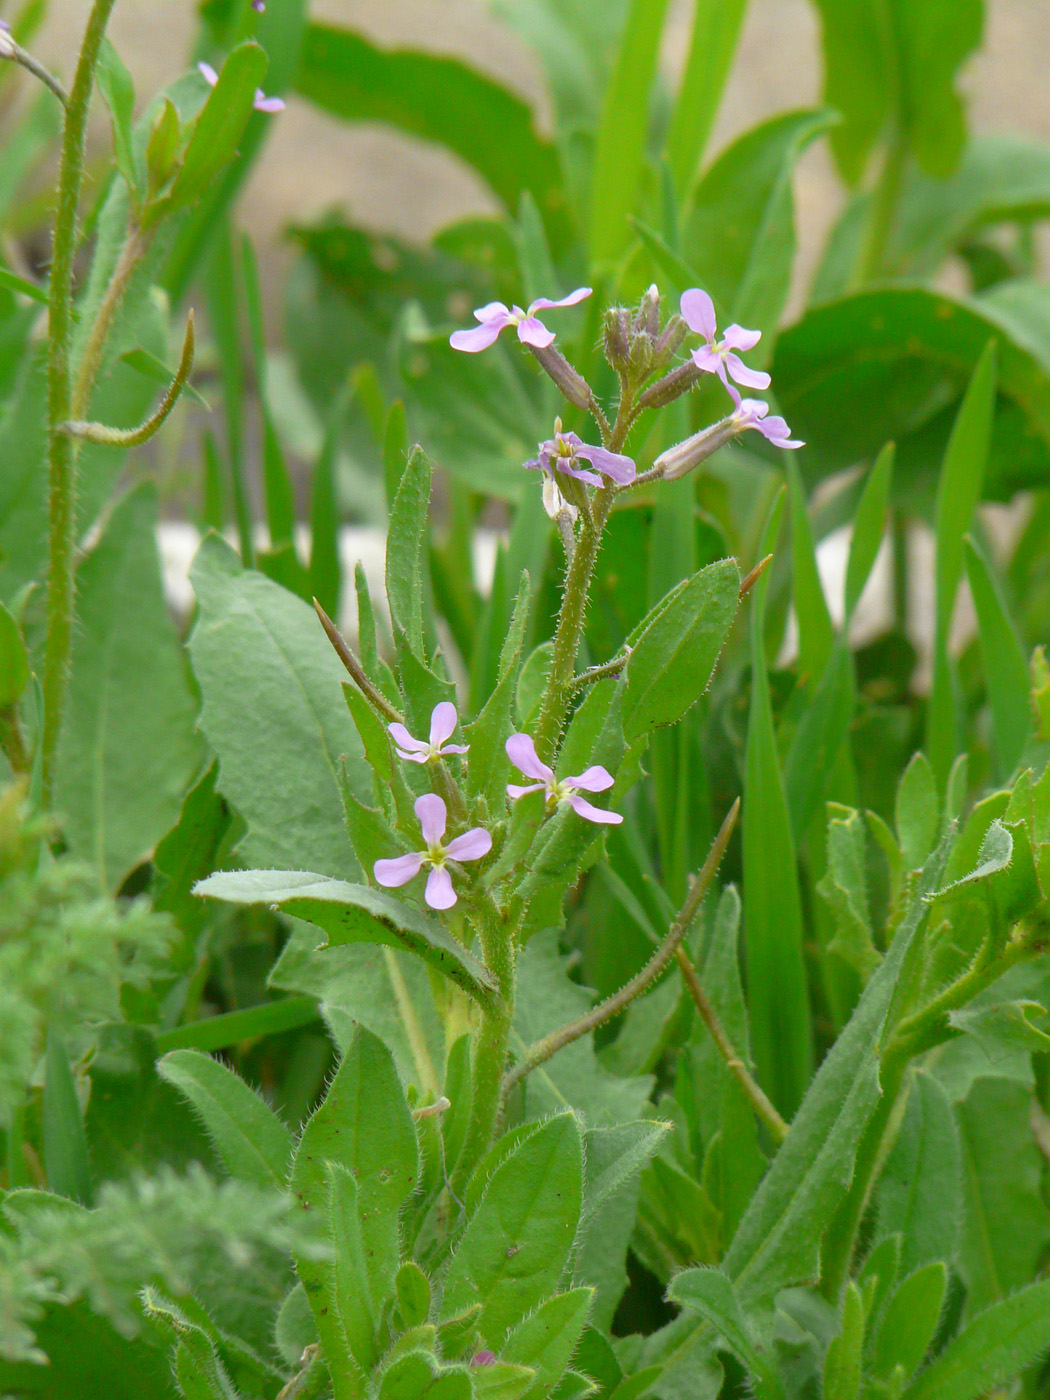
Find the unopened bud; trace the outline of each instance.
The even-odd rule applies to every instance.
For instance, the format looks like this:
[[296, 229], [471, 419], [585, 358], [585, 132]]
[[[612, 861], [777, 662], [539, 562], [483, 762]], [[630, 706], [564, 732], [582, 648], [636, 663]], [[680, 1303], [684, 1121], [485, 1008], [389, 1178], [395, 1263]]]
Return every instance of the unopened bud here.
[[690, 359], [650, 386], [638, 399], [638, 409], [663, 407], [691, 389], [704, 373]]
[[661, 364], [666, 363], [684, 341], [689, 329], [683, 318], [675, 312], [670, 318], [654, 348], [654, 363]]
[[635, 332], [655, 338], [659, 330], [660, 295], [655, 282], [649, 288], [642, 298], [640, 302], [634, 325]]
[[744, 430], [736, 415], [731, 415], [673, 446], [659, 456], [653, 464], [653, 472], [659, 472], [663, 480], [672, 481], [685, 476], [702, 462]]
[[591, 388], [583, 378], [570, 364], [553, 344], [545, 347], [529, 345], [529, 349], [549, 376], [571, 403], [580, 408], [587, 409], [594, 398]]
[[611, 367], [620, 374], [626, 372], [630, 366], [631, 327], [630, 313], [625, 308], [612, 307], [605, 314], [604, 342], [606, 358]]

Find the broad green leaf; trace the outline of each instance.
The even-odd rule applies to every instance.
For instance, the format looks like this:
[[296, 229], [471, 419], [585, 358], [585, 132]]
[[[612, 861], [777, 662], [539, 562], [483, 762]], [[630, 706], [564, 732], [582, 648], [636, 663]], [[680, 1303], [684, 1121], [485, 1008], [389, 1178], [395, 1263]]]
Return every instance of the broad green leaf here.
[[384, 892], [304, 871], [257, 870], [216, 873], [196, 885], [194, 893], [238, 904], [264, 904], [318, 925], [328, 936], [331, 946], [349, 943], [375, 943], [414, 953], [453, 980], [475, 998], [487, 1003], [494, 991], [494, 982], [485, 968], [434, 920]]
[[590, 1129], [585, 1136], [586, 1174], [581, 1226], [588, 1226], [609, 1197], [644, 1167], [670, 1129], [670, 1124], [663, 1122], [636, 1121], [607, 1128]]
[[49, 1029], [46, 1038], [45, 1077], [41, 1111], [41, 1132], [43, 1147], [43, 1163], [50, 1189], [57, 1194], [87, 1206], [92, 1205], [93, 1189], [87, 1139], [66, 1043], [57, 1029]]
[[518, 1400], [530, 1389], [535, 1373], [531, 1367], [515, 1365], [502, 1361], [496, 1361], [490, 1365], [476, 1368], [471, 1378], [475, 1400]]
[[17, 622], [8, 609], [0, 602], [0, 708], [15, 705], [28, 684], [30, 676], [27, 651]]
[[388, 124], [414, 137], [447, 146], [482, 176], [509, 213], [517, 210], [523, 190], [531, 190], [553, 234], [564, 215], [564, 200], [554, 148], [536, 133], [531, 108], [524, 100], [466, 64], [445, 55], [407, 49], [382, 49], [357, 32], [313, 23], [307, 29], [296, 84], [297, 92], [333, 115], [351, 121]]
[[[812, 1050], [808, 995], [802, 947], [803, 940], [802, 911], [794, 844], [777, 750], [764, 646], [765, 601], [769, 575], [766, 571], [751, 596], [751, 647], [752, 688], [748, 722], [742, 822], [744, 935], [752, 1042], [760, 1080], [782, 1113], [791, 1116], [801, 1100], [812, 1075]], [[775, 502], [762, 548], [763, 555], [772, 551], [784, 495]]]
[[904, 1400], [975, 1400], [1014, 1378], [1050, 1344], [1050, 1280], [1029, 1285], [979, 1314], [941, 1351], [936, 1359], [904, 1393]]
[[68, 705], [59, 742], [56, 788], [58, 807], [65, 815], [64, 831], [69, 847], [98, 866], [100, 880], [113, 889], [147, 856], [177, 818], [182, 797], [198, 762], [199, 748], [194, 733], [195, 706], [186, 677], [182, 653], [166, 606], [155, 539], [156, 503], [152, 487], [145, 484], [131, 492], [115, 507], [99, 540], [78, 568], [78, 618]]
[[1050, 1215], [1041, 1195], [1042, 1166], [1029, 1126], [1029, 1093], [1023, 1086], [1000, 1079], [978, 1078], [957, 1110], [964, 1176], [964, 1210], [956, 1265], [967, 1288], [967, 1316], [972, 1316], [1030, 1280], [1050, 1239]]
[[962, 1173], [959, 1138], [951, 1107], [942, 1087], [931, 1075], [920, 1073], [914, 1076], [903, 1121], [879, 1183], [878, 1197], [879, 1231], [900, 1238], [900, 1271], [905, 1277], [935, 1260], [952, 1261], [962, 1213]]
[[1018, 1000], [991, 1005], [969, 1006], [949, 1013], [949, 1022], [954, 1028], [974, 1037], [983, 1048], [990, 1064], [994, 1065], [1012, 1051], [1033, 1051], [1045, 1052], [1050, 1049], [1050, 1037], [1036, 1025], [1036, 1021], [1046, 1019], [1047, 1009], [1039, 1003], [1029, 1000]]
[[903, 961], [928, 911], [927, 895], [939, 886], [951, 847], [946, 839], [928, 861], [910, 905], [880, 966], [876, 969], [849, 1022], [823, 1060], [792, 1123], [790, 1132], [758, 1189], [728, 1249], [723, 1264], [745, 1306], [793, 1283], [819, 1275], [819, 1241], [849, 1182], [856, 1148], [880, 1097], [878, 1052]]
[[252, 115], [256, 92], [261, 88], [268, 66], [267, 54], [257, 43], [244, 43], [233, 50], [220, 71], [217, 82], [195, 122], [181, 166], [170, 191], [147, 208], [143, 226], [151, 227], [170, 214], [193, 207], [207, 195], [214, 181], [233, 160]]
[[313, 865], [329, 875], [356, 875], [358, 869], [344, 831], [339, 786], [339, 757], [346, 753], [355, 793], [364, 801], [371, 795], [371, 780], [340, 690], [345, 674], [310, 607], [256, 572], [243, 571], [234, 553], [216, 536], [208, 536], [197, 555], [191, 575], [200, 608], [189, 644], [190, 656], [202, 693], [201, 726], [220, 763], [218, 789], [246, 820], [248, 831], [239, 849], [245, 862], [291, 869]]
[[868, 890], [866, 825], [858, 811], [828, 803], [827, 869], [816, 889], [831, 908], [836, 933], [828, 946], [855, 969], [864, 982], [881, 959], [874, 945]]
[[841, 1330], [829, 1345], [825, 1361], [822, 1393], [826, 1400], [858, 1400], [862, 1375], [862, 1354], [865, 1332], [865, 1317], [860, 1291], [851, 1280], [847, 1285], [843, 1301]]
[[1009, 614], [1001, 587], [989, 561], [974, 538], [967, 536], [965, 543], [966, 570], [977, 615], [982, 663], [991, 711], [1000, 775], [1007, 776], [1015, 769], [1031, 733], [1032, 721], [1029, 694], [1030, 685], [1027, 662], [1014, 624]]
[[799, 463], [809, 483], [863, 460], [873, 460], [888, 440], [898, 443], [894, 478], [897, 494], [926, 508], [960, 402], [990, 339], [998, 341], [998, 389], [984, 493], [999, 500], [1050, 477], [1050, 289], [1030, 281], [1002, 283], [976, 298], [958, 298], [914, 286], [883, 287], [840, 297], [812, 308], [778, 338], [772, 371], [781, 410], [795, 433], [808, 443]]
[[446, 1275], [441, 1318], [450, 1319], [480, 1303], [477, 1328], [486, 1345], [500, 1352], [509, 1334], [556, 1285], [571, 1251], [579, 1222], [583, 1188], [582, 1138], [577, 1120], [570, 1112], [549, 1119], [511, 1154], [493, 1174], [478, 1208], [458, 1242]]
[[[339, 1399], [356, 1395], [355, 1349], [367, 1345], [360, 1340], [376, 1328], [393, 1293], [400, 1257], [398, 1222], [400, 1207], [416, 1185], [419, 1164], [416, 1132], [392, 1058], [380, 1040], [359, 1028], [324, 1100], [305, 1127], [292, 1163], [291, 1188], [303, 1208], [325, 1223], [342, 1268], [331, 1269], [328, 1263], [300, 1256], [296, 1265], [309, 1297]], [[351, 1285], [367, 1291], [367, 1301], [346, 1292]]]
[[430, 1285], [425, 1272], [412, 1260], [408, 1260], [399, 1267], [395, 1280], [395, 1287], [398, 1309], [403, 1327], [407, 1329], [424, 1324], [429, 1313], [431, 1297]]
[[646, 620], [633, 647], [625, 674], [622, 720], [625, 740], [630, 743], [658, 726], [674, 723], [696, 702], [705, 689], [736, 614], [740, 577], [734, 560], [723, 560], [697, 572], [670, 600], [665, 599]]
[[592, 260], [599, 265], [613, 261], [626, 247], [631, 237], [627, 217], [636, 205], [636, 195], [643, 167], [649, 123], [650, 94], [656, 77], [660, 43], [669, 0], [629, 0], [628, 12], [613, 73], [606, 88], [593, 156], [589, 209], [589, 247]]
[[761, 1374], [763, 1367], [753, 1338], [730, 1279], [720, 1270], [713, 1268], [693, 1268], [674, 1276], [667, 1294], [674, 1301], [698, 1313], [722, 1336], [738, 1357], [753, 1373]]
[[113, 129], [114, 151], [117, 166], [133, 194], [138, 194], [143, 183], [132, 146], [132, 126], [135, 97], [134, 83], [131, 75], [109, 40], [103, 40], [96, 72], [99, 89], [109, 110]]
[[566, 1370], [574, 1354], [585, 1324], [593, 1295], [591, 1288], [579, 1288], [555, 1296], [545, 1302], [511, 1332], [501, 1353], [503, 1359], [512, 1364], [528, 1366], [535, 1371], [535, 1380], [524, 1393], [531, 1400], [538, 1400], [550, 1394]]
[[941, 810], [933, 770], [925, 755], [919, 751], [912, 757], [899, 783], [895, 807], [895, 822], [898, 839], [906, 870], [920, 869], [936, 845], [940, 826]]
[[885, 532], [890, 489], [895, 455], [895, 446], [891, 441], [881, 450], [869, 473], [855, 514], [845, 581], [844, 609], [847, 626], [864, 591]]
[[424, 585], [422, 571], [427, 533], [431, 478], [430, 463], [422, 449], [417, 446], [412, 449], [404, 466], [391, 510], [386, 552], [386, 587], [393, 623], [404, 631], [411, 649], [420, 660], [425, 658], [423, 638], [423, 611]]
[[878, 1376], [888, 1378], [899, 1365], [906, 1380], [917, 1370], [933, 1340], [940, 1317], [948, 1282], [947, 1265], [937, 1259], [904, 1279], [888, 1303], [875, 1339], [871, 1370]]
[[748, 0], [695, 0], [690, 44], [666, 140], [666, 156], [680, 200], [685, 197], [695, 177], [713, 125], [746, 14]]
[[986, 469], [996, 394], [996, 356], [994, 340], [987, 347], [975, 369], [951, 433], [939, 481], [935, 521], [936, 564], [935, 569], [935, 627], [932, 688], [927, 715], [926, 746], [939, 785], [943, 787], [958, 749], [959, 734], [950, 663], [947, 648], [955, 601], [963, 567], [963, 542], [981, 494]]
[[160, 1076], [180, 1091], [190, 1102], [213, 1139], [227, 1169], [235, 1178], [262, 1186], [285, 1189], [292, 1150], [291, 1135], [279, 1118], [241, 1078], [223, 1064], [195, 1050], [183, 1049], [171, 1052], [159, 1060], [157, 1068]]
[[727, 319], [760, 328], [771, 339], [748, 359], [760, 363], [771, 345], [789, 291], [796, 244], [792, 184], [795, 164], [811, 142], [835, 124], [835, 114], [829, 111], [796, 111], [779, 115], [745, 132], [724, 151], [702, 177], [693, 194], [692, 211], [683, 234], [681, 253], [695, 279], [688, 283], [708, 289]]

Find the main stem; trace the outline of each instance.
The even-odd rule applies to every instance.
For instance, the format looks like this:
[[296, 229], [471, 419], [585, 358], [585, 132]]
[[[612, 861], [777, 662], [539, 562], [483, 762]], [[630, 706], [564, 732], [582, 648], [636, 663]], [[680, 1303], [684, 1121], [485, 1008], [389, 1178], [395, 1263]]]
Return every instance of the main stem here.
[[72, 416], [71, 349], [73, 315], [72, 292], [77, 215], [83, 172], [86, 125], [96, 63], [115, 0], [95, 0], [87, 25], [66, 110], [49, 289], [48, 419], [49, 423], [49, 559], [46, 642], [43, 679], [44, 716], [42, 742], [43, 793], [49, 802], [54, 784], [54, 765], [71, 660], [74, 610], [76, 506], [76, 444], [59, 429]]

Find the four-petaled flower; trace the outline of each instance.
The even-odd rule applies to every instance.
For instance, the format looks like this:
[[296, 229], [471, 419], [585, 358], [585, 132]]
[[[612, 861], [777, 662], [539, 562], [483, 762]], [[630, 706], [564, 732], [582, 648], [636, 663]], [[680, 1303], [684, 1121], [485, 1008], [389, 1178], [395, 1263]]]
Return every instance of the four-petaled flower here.
[[445, 802], [437, 794], [426, 794], [415, 801], [414, 808], [427, 846], [426, 850], [374, 862], [373, 873], [377, 883], [388, 888], [400, 887], [415, 877], [424, 866], [431, 866], [423, 896], [430, 907], [440, 910], [451, 908], [458, 901], [445, 861], [470, 861], [479, 859], [488, 853], [492, 845], [491, 835], [483, 828], [477, 827], [455, 838], [446, 845], [442, 844], [447, 819]]
[[[258, 111], [271, 114], [283, 111], [286, 105], [280, 97], [267, 97], [261, 89], [256, 89], [253, 105], [254, 109]], [[197, 65], [200, 72], [209, 86], [214, 88], [218, 81], [218, 75], [215, 69], [208, 63], [201, 61]]]
[[732, 386], [727, 386], [736, 406], [731, 422], [739, 429], [755, 429], [776, 446], [783, 449], [795, 449], [804, 446], [803, 440], [795, 440], [791, 438], [789, 428], [784, 418], [778, 415], [768, 416], [770, 406], [763, 401], [754, 399], [743, 399]]
[[591, 295], [592, 288], [581, 287], [559, 300], [540, 298], [532, 302], [526, 311], [515, 304], [511, 309], [501, 302], [490, 303], [474, 311], [475, 319], [481, 323], [478, 327], [454, 332], [450, 337], [450, 345], [457, 350], [476, 353], [491, 345], [506, 326], [517, 326], [519, 341], [542, 349], [550, 345], [556, 338], [534, 314], [538, 310], [571, 306]]
[[455, 706], [449, 701], [438, 703], [432, 711], [429, 742], [414, 738], [403, 724], [395, 722], [387, 726], [395, 742], [396, 751], [399, 757], [408, 761], [422, 764], [435, 761], [446, 754], [466, 754], [470, 746], [446, 744], [447, 739], [452, 735], [459, 721]]
[[[601, 473], [619, 484], [625, 484], [633, 480], [636, 474], [636, 466], [631, 458], [599, 447], [585, 444], [575, 432], [562, 433], [558, 421], [553, 438], [539, 444], [538, 457], [525, 463], [525, 468], [541, 470], [553, 480], [555, 471], [578, 479], [592, 486], [601, 486]], [[589, 463], [596, 470], [592, 471], [581, 466], [581, 462]]]
[[512, 763], [525, 775], [538, 781], [523, 786], [507, 784], [507, 794], [515, 800], [532, 791], [545, 790], [547, 806], [552, 807], [562, 801], [567, 802], [582, 817], [593, 822], [607, 824], [620, 824], [623, 820], [622, 815], [597, 808], [575, 793], [578, 788], [591, 793], [605, 791], [613, 785], [614, 780], [605, 768], [599, 765], [590, 766], [582, 774], [557, 780], [553, 770], [539, 759], [533, 739], [524, 733], [514, 733], [505, 743], [506, 752]]
[[729, 326], [722, 341], [716, 341], [716, 317], [713, 302], [709, 295], [701, 289], [693, 288], [683, 293], [680, 300], [681, 314], [691, 330], [704, 338], [705, 345], [692, 352], [692, 360], [699, 370], [717, 374], [728, 389], [728, 375], [739, 384], [762, 389], [769, 388], [770, 377], [767, 373], [749, 369], [735, 352], [751, 350], [761, 338], [761, 332], [745, 329], [735, 323]]

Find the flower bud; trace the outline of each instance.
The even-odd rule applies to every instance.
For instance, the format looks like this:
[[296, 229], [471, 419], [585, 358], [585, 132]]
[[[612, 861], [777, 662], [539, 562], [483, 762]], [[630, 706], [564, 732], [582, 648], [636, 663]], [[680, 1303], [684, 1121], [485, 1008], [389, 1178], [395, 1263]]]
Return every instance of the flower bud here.
[[690, 359], [654, 383], [639, 397], [638, 407], [642, 409], [663, 407], [691, 389], [701, 378], [703, 373]]
[[568, 401], [581, 408], [587, 409], [593, 398], [592, 389], [553, 344], [543, 347], [530, 344], [528, 348]]
[[632, 333], [630, 313], [624, 308], [612, 307], [605, 314], [604, 343], [606, 359], [612, 368], [619, 373], [625, 373], [629, 368]]
[[659, 456], [653, 464], [653, 470], [659, 472], [663, 480], [671, 481], [679, 479], [687, 474], [729, 441], [738, 436], [743, 429], [738, 417], [734, 414], [706, 428], [670, 448]]
[[636, 334], [643, 334], [654, 340], [659, 331], [660, 293], [654, 282], [649, 288], [641, 299], [635, 319], [634, 330]]
[[654, 363], [661, 368], [667, 363], [682, 343], [688, 333], [688, 326], [681, 316], [676, 313], [671, 316], [655, 344], [653, 353]]

